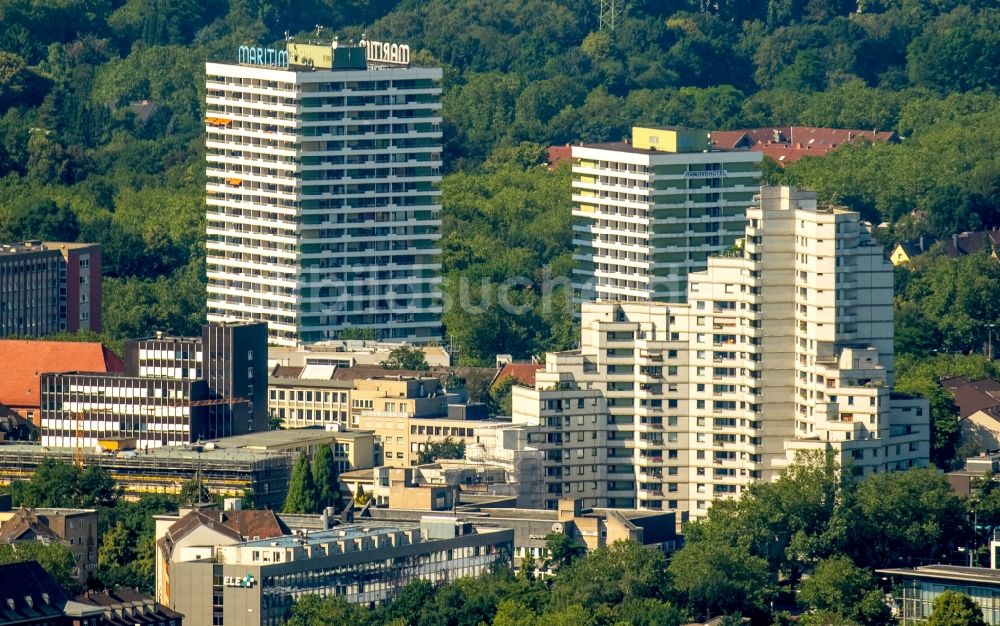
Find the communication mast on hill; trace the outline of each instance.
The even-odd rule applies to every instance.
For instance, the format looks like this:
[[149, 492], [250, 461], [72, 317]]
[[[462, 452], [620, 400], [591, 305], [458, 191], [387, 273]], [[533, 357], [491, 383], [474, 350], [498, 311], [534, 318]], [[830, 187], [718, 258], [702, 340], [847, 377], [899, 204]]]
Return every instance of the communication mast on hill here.
[[599, 28], [600, 31], [614, 31], [616, 27], [620, 24], [624, 16], [625, 0], [598, 0], [600, 9]]

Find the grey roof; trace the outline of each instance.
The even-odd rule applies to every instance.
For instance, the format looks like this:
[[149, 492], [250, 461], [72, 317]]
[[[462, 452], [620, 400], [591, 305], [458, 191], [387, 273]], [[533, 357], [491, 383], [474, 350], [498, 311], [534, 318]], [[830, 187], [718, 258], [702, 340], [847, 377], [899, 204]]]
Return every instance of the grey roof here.
[[1000, 571], [988, 568], [936, 564], [914, 568], [880, 569], [876, 573], [892, 576], [962, 582], [975, 583], [1000, 586]]

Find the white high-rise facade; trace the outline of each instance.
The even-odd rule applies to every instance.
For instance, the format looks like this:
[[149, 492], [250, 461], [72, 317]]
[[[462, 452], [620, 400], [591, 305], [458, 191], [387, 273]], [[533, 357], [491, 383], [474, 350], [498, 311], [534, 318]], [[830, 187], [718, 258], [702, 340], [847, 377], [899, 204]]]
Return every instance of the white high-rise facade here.
[[892, 395], [892, 269], [856, 212], [817, 207], [815, 194], [790, 189], [764, 187], [748, 211], [744, 250], [710, 258], [706, 271], [690, 274], [686, 304], [597, 302], [583, 304], [581, 349], [549, 355], [534, 388], [513, 388], [514, 421], [534, 428], [528, 442], [545, 454], [546, 506], [554, 506], [559, 496], [584, 497], [589, 505], [675, 510], [692, 517], [703, 516], [713, 499], [738, 496], [753, 480], [769, 480], [801, 451], [831, 449], [849, 470], [860, 475], [927, 464], [929, 453], [929, 410], [926, 400]]
[[580, 303], [593, 300], [684, 302], [688, 273], [706, 269], [708, 257], [730, 247], [743, 233], [746, 208], [759, 187], [761, 153], [745, 150], [720, 150], [710, 146], [707, 131], [634, 127], [632, 142], [573, 146], [574, 251], [574, 290]]
[[269, 323], [271, 343], [293, 345], [336, 338], [346, 329], [370, 329], [380, 339], [425, 343], [440, 338], [440, 169], [441, 165], [440, 68], [407, 67], [403, 47], [362, 42], [364, 46], [342, 46], [288, 43], [288, 51], [241, 48], [238, 63], [207, 63], [207, 233], [208, 315], [210, 321], [257, 320]]

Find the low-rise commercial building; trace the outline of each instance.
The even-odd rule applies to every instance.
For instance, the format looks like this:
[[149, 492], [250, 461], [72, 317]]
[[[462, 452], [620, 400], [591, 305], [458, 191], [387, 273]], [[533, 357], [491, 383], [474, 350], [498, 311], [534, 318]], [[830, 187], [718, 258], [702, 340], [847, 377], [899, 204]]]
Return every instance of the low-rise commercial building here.
[[[295, 458], [292, 454], [241, 449], [212, 449], [206, 446], [166, 446], [145, 451], [127, 451], [116, 454], [98, 453], [89, 448], [84, 451], [84, 465], [96, 464], [107, 470], [122, 489], [127, 498], [135, 498], [151, 493], [178, 495], [185, 484], [195, 479], [200, 474], [203, 485], [214, 495], [240, 497], [252, 492], [255, 503], [263, 507], [280, 507], [284, 502]], [[0, 445], [0, 487], [8, 486], [15, 480], [30, 480], [40, 463], [49, 458], [71, 464], [75, 461], [76, 447], [55, 447], [21, 443]]]
[[[245, 624], [251, 626], [275, 626], [284, 622], [295, 600], [305, 594], [332, 595], [356, 604], [373, 605], [391, 599], [409, 582], [420, 579], [436, 583], [482, 574], [511, 563], [513, 531], [506, 529], [481, 529], [452, 517], [424, 517], [417, 523], [383, 523], [347, 524], [330, 529], [248, 541], [226, 526], [200, 520], [190, 521], [191, 513], [157, 536], [158, 559], [162, 559], [162, 567], [157, 569], [157, 600], [186, 616], [186, 623], [192, 626], [211, 626], [215, 624]], [[191, 526], [186, 532], [174, 532], [180, 524]]]
[[[514, 563], [517, 568], [526, 560], [533, 560], [537, 566], [547, 557], [547, 539], [552, 533], [563, 534], [581, 543], [589, 550], [601, 548], [620, 540], [631, 540], [643, 545], [655, 546], [666, 553], [673, 552], [678, 546], [677, 522], [675, 514], [636, 510], [614, 509], [591, 509], [583, 507], [580, 500], [565, 499], [560, 501], [558, 510], [540, 510], [477, 504], [455, 504], [453, 511], [458, 518], [472, 523], [478, 528], [511, 528], [514, 533]], [[363, 510], [358, 520], [369, 519], [384, 523], [417, 519], [428, 512], [420, 507], [397, 507], [382, 508], [370, 507]]]
[[333, 379], [334, 366], [319, 365], [301, 366], [288, 366], [280, 365], [273, 368], [269, 377], [269, 402], [268, 409], [270, 418], [279, 420], [284, 428], [300, 428], [314, 426], [325, 427], [329, 425], [349, 426], [350, 398], [353, 381]]
[[930, 565], [920, 567], [876, 570], [876, 574], [893, 579], [895, 587], [901, 591], [901, 596], [896, 600], [899, 604], [897, 618], [901, 626], [915, 626], [926, 623], [932, 611], [934, 601], [947, 590], [966, 594], [980, 606], [985, 622], [991, 626], [1000, 626], [1000, 571], [984, 568], [947, 565]]
[[135, 438], [142, 449], [191, 443], [199, 440], [267, 430], [267, 371], [266, 367], [267, 327], [262, 323], [242, 324], [207, 324], [200, 337], [169, 337], [159, 334], [154, 337], [129, 341], [125, 345], [125, 368], [124, 375], [82, 372], [41, 374], [42, 443], [49, 446], [96, 445], [101, 438]]
[[431, 445], [448, 441], [468, 446], [476, 442], [478, 438], [487, 436], [490, 431], [511, 425], [509, 421], [503, 420], [475, 419], [453, 419], [445, 417], [428, 417], [422, 418], [383, 414], [361, 417], [359, 425], [362, 430], [372, 430], [375, 434], [381, 465], [400, 467], [412, 466], [421, 463], [421, 454]]
[[[280, 346], [270, 346], [269, 351], [269, 364], [272, 368], [277, 365], [296, 367], [306, 367], [312, 365], [346, 368], [361, 366], [381, 366], [393, 350], [413, 346], [404, 342], [383, 342], [364, 340], [329, 340], [296, 347]], [[451, 367], [451, 357], [447, 349], [441, 346], [424, 345], [418, 348], [424, 355], [424, 359], [430, 367]]]
[[322, 446], [331, 446], [339, 472], [373, 468], [377, 461], [374, 434], [370, 431], [309, 428], [300, 428], [275, 431], [268, 431], [226, 438], [210, 442], [206, 445], [216, 449], [235, 449], [271, 453], [283, 453], [291, 455], [295, 458], [302, 454], [312, 457]]

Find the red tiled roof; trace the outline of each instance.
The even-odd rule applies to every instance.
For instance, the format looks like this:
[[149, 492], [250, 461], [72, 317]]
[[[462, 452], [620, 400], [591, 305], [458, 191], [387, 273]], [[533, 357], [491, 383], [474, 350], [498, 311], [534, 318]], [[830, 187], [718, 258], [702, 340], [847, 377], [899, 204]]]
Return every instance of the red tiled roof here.
[[0, 377], [0, 403], [13, 408], [22, 407], [38, 407], [40, 403], [39, 390], [40, 374], [48, 372], [69, 372], [73, 371], [96, 372], [124, 372], [124, 364], [119, 357], [97, 342], [65, 342], [34, 340], [0, 340], [0, 365], [4, 370], [4, 376]]
[[889, 142], [898, 140], [896, 133], [891, 131], [825, 128], [800, 126], [772, 127], [736, 130], [732, 131], [713, 131], [711, 135], [713, 143], [718, 147], [729, 149], [740, 147], [746, 147], [763, 153], [781, 164], [793, 162], [807, 156], [821, 156], [843, 144], [866, 140], [872, 142]]
[[1000, 231], [993, 230], [989, 231], [963, 232], [941, 240], [941, 251], [946, 255], [953, 258], [974, 254], [982, 251], [985, 247], [996, 248], [1000, 247]]
[[533, 387], [535, 383], [535, 377], [537, 372], [545, 367], [543, 364], [530, 363], [506, 363], [496, 374], [491, 382], [490, 387], [492, 388], [507, 378], [512, 378], [526, 386]]
[[955, 401], [959, 408], [960, 417], [964, 418], [980, 411], [991, 409], [1000, 405], [1000, 383], [988, 378], [969, 382], [954, 389]]
[[0, 543], [10, 543], [18, 540], [26, 534], [33, 531], [38, 539], [59, 539], [60, 537], [43, 522], [38, 519], [34, 511], [21, 508], [12, 517], [0, 525]]
[[755, 142], [745, 131], [737, 130], [735, 131], [712, 131], [710, 134], [711, 143], [717, 147], [727, 149], [734, 149], [746, 145], [747, 147]]
[[547, 163], [550, 169], [555, 168], [561, 161], [572, 158], [572, 146], [568, 145], [562, 146], [549, 146], [547, 149]]
[[204, 512], [208, 516], [213, 517], [232, 529], [240, 533], [240, 535], [249, 540], [258, 538], [263, 539], [282, 536], [290, 532], [282, 524], [272, 510], [230, 510], [228, 511], [220, 511]]

